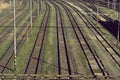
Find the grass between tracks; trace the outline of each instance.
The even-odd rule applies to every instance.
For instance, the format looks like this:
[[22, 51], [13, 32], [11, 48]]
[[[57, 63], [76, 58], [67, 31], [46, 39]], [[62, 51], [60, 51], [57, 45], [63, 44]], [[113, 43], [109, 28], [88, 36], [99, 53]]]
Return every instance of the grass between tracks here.
[[[17, 58], [17, 63], [16, 70], [17, 68], [17, 73], [24, 73], [24, 72], [26, 68], [29, 57], [33, 47], [37, 34], [41, 23], [44, 15], [45, 13], [45, 4], [43, 4], [43, 6], [41, 10], [40, 15], [39, 14], [38, 19], [33, 26], [33, 28], [32, 33], [29, 33], [29, 35], [27, 39], [22, 45], [18, 53]], [[34, 9], [33, 7], [33, 12], [36, 10], [37, 6], [37, 5], [36, 3]], [[10, 73], [12, 73], [11, 71]], [[12, 66], [13, 68], [13, 65]]]
[[[41, 65], [41, 70], [42, 74], [51, 74], [49, 75], [53, 74], [56, 74], [57, 70], [56, 72], [57, 68], [57, 44], [56, 39], [57, 41], [56, 34], [56, 27], [55, 29], [56, 25], [56, 15], [55, 17], [56, 13], [55, 8], [54, 8], [52, 4], [51, 5], [48, 1], [48, 4], [50, 4], [50, 15], [48, 23], [47, 33], [45, 39], [44, 48], [43, 49], [43, 53], [41, 54], [43, 54], [41, 59], [43, 60], [42, 64]], [[53, 27], [54, 28], [49, 28], [49, 27]]]
[[9, 15], [11, 15], [9, 14], [13, 11], [11, 11], [7, 9], [3, 11], [0, 13], [0, 20], [1, 20], [5, 18]]
[[0, 48], [0, 58], [1, 58], [3, 54], [4, 54], [6, 50], [9, 46], [9, 45], [11, 42], [13, 38], [13, 34], [11, 32], [7, 37], [6, 35], [7, 39], [5, 41], [4, 39], [4, 44], [2, 40], [2, 42], [0, 42], [1, 43]]

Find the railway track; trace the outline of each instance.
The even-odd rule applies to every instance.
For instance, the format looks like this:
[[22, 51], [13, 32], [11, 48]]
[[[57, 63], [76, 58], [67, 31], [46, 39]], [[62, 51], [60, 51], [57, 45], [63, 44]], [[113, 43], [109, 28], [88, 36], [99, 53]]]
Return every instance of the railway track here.
[[[92, 23], [92, 21], [88, 20], [86, 16], [79, 11], [79, 9], [74, 6], [71, 5], [65, 1], [49, 1], [54, 5], [56, 12], [56, 27], [57, 45], [58, 57], [57, 55], [58, 61], [58, 65], [57, 67], [58, 71], [58, 75], [71, 75], [74, 73], [71, 69], [70, 60], [71, 57], [69, 55], [66, 36], [65, 32], [64, 27], [65, 26], [63, 22], [64, 21], [62, 17], [62, 10], [60, 10], [60, 6], [58, 6], [58, 4], [61, 5], [66, 12], [72, 26], [71, 28], [72, 28], [79, 43], [79, 47], [80, 46], [85, 57], [88, 65], [91, 72], [92, 78], [97, 79], [101, 76], [105, 79], [107, 79], [107, 76], [109, 76], [109, 72], [104, 70], [106, 69], [105, 68], [102, 60], [101, 60], [99, 55], [95, 53], [88, 41], [82, 30], [78, 24], [77, 20], [75, 19], [75, 15], [71, 12], [73, 11], [79, 16], [86, 25], [89, 30], [94, 34], [96, 38], [99, 42], [101, 44], [111, 57], [113, 61], [117, 64], [118, 67], [120, 67], [120, 62], [119, 64], [120, 56], [120, 55], [111, 45], [105, 38], [101, 33]], [[31, 76], [35, 78], [33, 75], [36, 74], [37, 74], [39, 66], [39, 65], [41, 65], [42, 58], [41, 60], [43, 47], [44, 46], [45, 36], [47, 33], [46, 29], [49, 21], [50, 11], [50, 5], [47, 5], [47, 1], [45, 1], [46, 3], [46, 11], [43, 18], [42, 23], [37, 34], [35, 42], [29, 58], [24, 74], [34, 74]], [[11, 44], [11, 46], [7, 49], [6, 54], [3, 55], [1, 59], [0, 57], [0, 72], [3, 73], [8, 72], [8, 70], [13, 71], [15, 70], [9, 67], [13, 60], [13, 44]], [[26, 29], [26, 27], [21, 27], [19, 31], [18, 30], [17, 45], [17, 49], [19, 49], [22, 44], [26, 40], [26, 36], [25, 35], [27, 34]], [[84, 11], [88, 12], [88, 10], [83, 7], [81, 7]], [[37, 15], [37, 11], [35, 11], [35, 15]], [[96, 21], [95, 17], [96, 16], [90, 16], [93, 17]], [[29, 25], [28, 29], [30, 32], [30, 27]], [[63, 77], [59, 77], [57, 78], [61, 78]], [[79, 76], [79, 73], [75, 73], [78, 74]], [[75, 65], [74, 67], [76, 67]]]
[[[13, 48], [13, 41], [10, 45], [10, 47], [9, 47], [1, 58], [0, 61], [0, 72], [3, 73], [6, 69], [9, 70], [13, 71], [15, 70], [8, 67], [9, 65], [7, 64], [9, 64], [13, 61], [14, 57], [13, 59], [14, 55]], [[17, 47], [17, 50], [19, 48], [22, 43], [26, 40], [26, 36], [25, 35], [27, 34], [26, 29], [22, 29], [24, 30], [21, 29], [21, 32], [19, 34], [17, 38], [17, 45], [16, 43]], [[29, 28], [30, 28], [30, 27], [29, 26]]]
[[[12, 30], [13, 29], [12, 26], [13, 25], [11, 21], [11, 23], [10, 26], [6, 26], [2, 25], [5, 24], [8, 20], [10, 18], [6, 18], [5, 20], [7, 20], [5, 21], [4, 20], [5, 19], [2, 19], [4, 22], [3, 24], [0, 24], [1, 25], [5, 27], [0, 33], [0, 39], [3, 39], [4, 41], [5, 36], [9, 34]], [[18, 15], [19, 11], [18, 9], [16, 14], [18, 14], [16, 17], [17, 21], [16, 19], [16, 24], [20, 23], [21, 19], [23, 19], [27, 14], [27, 12], [28, 10], [25, 11], [21, 9], [22, 10], [20, 14], [19, 13]], [[22, 7], [24, 8], [26, 3], [25, 1], [24, 4]], [[24, 11], [26, 13], [24, 14], [26, 15], [22, 16]], [[20, 18], [18, 18], [19, 16]], [[11, 16], [11, 15], [10, 14], [10, 16]], [[2, 23], [2, 22], [1, 21], [1, 23]], [[21, 17], [20, 17], [20, 16], [21, 16]]]
[[[0, 21], [0, 23], [1, 21], [0, 26], [4, 24], [9, 20], [7, 19], [10, 19], [14, 16], [10, 16], [13, 15], [13, 11], [12, 10], [8, 10], [11, 11], [9, 14], [1, 16]], [[26, 5], [26, 1], [22, 0], [24, 1], [22, 3], [24, 4], [16, 8], [16, 14], [23, 13], [19, 11], [23, 11], [23, 9], [24, 9]]]
[[[104, 67], [103, 66], [96, 55], [94, 53], [92, 50], [92, 49], [89, 45], [81, 30], [79, 28], [73, 17], [72, 14], [69, 14], [69, 17], [71, 15], [70, 19], [71, 17], [71, 21], [74, 20], [74, 22], [72, 22], [73, 26], [74, 29], [77, 36], [80, 41], [79, 41], [84, 52], [84, 56], [85, 55], [87, 60], [89, 64], [89, 66], [91, 69], [92, 74], [96, 77], [96, 74], [98, 76], [102, 76], [102, 75], [106, 76], [108, 74], [104, 71]], [[74, 28], [77, 27], [78, 27], [78, 28]], [[70, 13], [70, 11], [68, 12]]]
[[[0, 59], [0, 71], [2, 73], [8, 72], [9, 70], [14, 71], [14, 69], [9, 68], [11, 63], [11, 64], [14, 58], [14, 53], [13, 53], [13, 40], [10, 45]], [[22, 27], [18, 30], [18, 34], [17, 34], [17, 44], [16, 45], [17, 45], [17, 51], [20, 47], [22, 45], [22, 43], [24, 43], [25, 40], [26, 40], [27, 37], [26, 35], [30, 32], [30, 29], [31, 27], [30, 27], [30, 24], [27, 24], [26, 27]], [[34, 12], [34, 14], [38, 15], [36, 14], [36, 11]], [[33, 19], [35, 21], [35, 18]], [[26, 27], [28, 27], [26, 28]], [[26, 31], [27, 30], [27, 31]]]
[[[0, 28], [1, 28], [1, 32], [0, 33], [3, 35], [0, 37], [4, 37], [3, 34], [8, 32], [11, 31], [12, 27], [13, 23], [12, 25], [13, 21], [13, 17], [10, 15], [13, 15], [13, 11], [6, 16], [0, 19], [1, 24], [0, 22], [1, 27]], [[21, 18], [25, 17], [26, 13], [27, 14], [29, 10], [29, 5], [25, 5], [27, 4], [27, 1], [23, 0], [22, 1], [23, 6], [22, 4], [21, 6], [17, 7], [16, 12], [16, 21], [17, 23], [16, 24], [20, 22]], [[9, 22], [9, 24], [7, 23], [6, 25], [6, 22]], [[9, 27], [7, 26], [10, 25]], [[23, 16], [23, 14], [24, 14], [24, 15]], [[2, 28], [2, 26], [3, 26], [3, 27]]]
[[72, 72], [71, 71], [70, 63], [69, 58], [68, 52], [67, 48], [65, 35], [64, 31], [64, 27], [62, 26], [64, 26], [62, 20], [62, 18], [59, 7], [58, 6], [54, 4], [54, 5], [56, 9], [56, 14], [57, 18], [56, 16], [57, 30], [57, 42], [58, 46], [57, 44], [58, 50], [58, 70], [59, 68], [58, 73], [59, 75], [63, 74], [67, 74], [71, 75]]
[[106, 76], [109, 74], [104, 71], [104, 67], [102, 63], [101, 63], [99, 59], [96, 55], [92, 50], [87, 41], [82, 32], [78, 26], [78, 25], [75, 20], [72, 14], [71, 14], [69, 9], [67, 9], [64, 7], [68, 15], [71, 22], [73, 28], [78, 39], [79, 43], [81, 47], [88, 62], [88, 64], [90, 68], [91, 72], [94, 77], [96, 77], [96, 75], [102, 76], [102, 75]]
[[[96, 29], [94, 25], [91, 24], [89, 20], [85, 17], [85, 15], [83, 15], [78, 9], [76, 12], [83, 20], [85, 24], [89, 27], [92, 26], [92, 28], [89, 28], [94, 34], [99, 42], [100, 42], [105, 49], [111, 57], [116, 64], [120, 67], [119, 64], [120, 66], [119, 61], [120, 61], [119, 54], [110, 44], [108, 41], [107, 43], [107, 41], [104, 37], [99, 30]], [[83, 17], [81, 17], [82, 14]], [[84, 17], [85, 19], [82, 18]], [[71, 7], [72, 7], [72, 6], [71, 5]], [[87, 21], [86, 22], [86, 20], [87, 20]], [[90, 25], [91, 26], [89, 26], [89, 25]]]
[[[26, 10], [22, 9], [24, 10], [20, 9], [22, 10], [21, 13], [16, 16], [16, 23], [18, 31], [17, 34], [18, 34], [20, 30], [18, 30], [22, 28], [19, 26], [22, 22], [22, 26], [22, 27], [26, 26], [26, 24], [30, 23], [28, 22], [27, 22], [29, 19], [28, 15], [27, 15], [29, 11], [29, 9]], [[5, 27], [4, 30], [3, 29], [0, 33], [0, 40], [1, 42], [5, 40], [7, 37], [5, 37], [9, 35], [10, 32], [11, 34], [13, 29], [12, 26], [13, 28], [12, 24], [13, 25], [11, 21], [10, 26], [2, 26]], [[36, 18], [36, 13], [34, 11], [33, 15], [33, 19], [34, 19], [33, 23], [38, 19], [35, 20], [34, 18]], [[23, 7], [26, 8], [27, 8], [26, 3], [27, 2], [24, 2]], [[24, 18], [26, 19], [23, 20], [27, 20], [23, 22], [24, 21], [20, 21]], [[24, 15], [22, 14], [25, 13]], [[26, 16], [27, 18], [25, 18]], [[20, 18], [19, 19], [19, 17], [20, 17]]]
[[[11, 33], [12, 33], [13, 28], [12, 24], [9, 26], [5, 28], [7, 29], [4, 29], [1, 33], [0, 37], [0, 41], [4, 41], [7, 37], [5, 36], [7, 36]], [[17, 21], [16, 19], [16, 24], [19, 24], [20, 23], [22, 19], [26, 17], [27, 13], [23, 16], [21, 16]], [[25, 23], [24, 21], [24, 24], [21, 26], [23, 27], [30, 22]], [[21, 27], [19, 26], [16, 27], [19, 29], [21, 29]], [[19, 33], [19, 32], [18, 31], [18, 33]]]
[[[106, 21], [112, 21], [113, 23], [114, 20], [110, 18], [103, 13], [99, 10], [97, 11], [97, 6], [96, 8], [95, 4], [89, 4], [91, 3], [88, 4], [83, 1], [81, 1], [77, 3], [81, 3], [80, 2], [82, 3], [93, 10], [97, 15], [97, 13], [98, 11], [98, 15], [99, 13], [101, 17], [102, 16]], [[81, 5], [80, 4], [78, 5], [84, 9], [84, 11], [92, 13], [92, 12], [88, 10]], [[94, 14], [93, 15], [95, 18], [95, 20], [97, 16]], [[100, 20], [100, 19], [99, 18], [99, 20]]]
[[[24, 25], [18, 30], [17, 35], [18, 36], [23, 33], [21, 33], [24, 30], [24, 32], [25, 34], [23, 35], [23, 37], [26, 37], [21, 39], [21, 41], [20, 38], [17, 40], [19, 42], [20, 41], [21, 43], [17, 45], [18, 47], [17, 47], [17, 56], [20, 50], [22, 45], [24, 45], [24, 42], [28, 40], [28, 37], [33, 37], [31, 35], [32, 34], [32, 31], [31, 31], [32, 29], [30, 25], [30, 22]], [[34, 24], [37, 21], [37, 9], [36, 9], [33, 11], [33, 27], [36, 27], [36, 26], [34, 26]], [[9, 64], [7, 64], [7, 67], [12, 67], [10, 66], [11, 64], [9, 60]], [[5, 73], [5, 70], [4, 70], [4, 73]], [[12, 60], [11, 61], [12, 62]], [[19, 35], [18, 34], [19, 34]], [[25, 39], [25, 40], [24, 39]], [[23, 40], [24, 40], [24, 41]], [[23, 42], [22, 41], [23, 41]], [[9, 51], [8, 52], [9, 52]], [[12, 58], [11, 58], [12, 59]], [[6, 71], [7, 71], [7, 70]]]
[[[84, 18], [84, 23], [86, 19], [88, 23], [86, 23], [89, 27], [89, 24], [93, 27], [89, 29], [93, 32], [97, 39], [102, 45], [112, 58], [117, 64], [120, 68], [120, 55], [111, 45], [105, 38], [101, 33], [101, 32], [97, 30], [99, 29], [96, 29], [94, 25], [91, 24], [89, 20], [82, 14], [82, 16], [84, 16], [85, 20]], [[85, 11], [90, 12], [90, 11], [86, 9], [83, 7], [82, 7]], [[93, 19], [97, 20], [95, 15], [91, 17], [93, 17]], [[99, 21], [101, 20], [99, 19], [98, 19]], [[79, 16], [81, 15], [80, 13]]]
[[[73, 53], [69, 53], [73, 51], [74, 50], [68, 50], [70, 49], [70, 45], [68, 41], [68, 36], [70, 36], [66, 34], [68, 33], [69, 35], [68, 31], [69, 32], [67, 29], [69, 28], [69, 30], [73, 30], [68, 27], [67, 28], [65, 22], [64, 24], [64, 19], [62, 16], [61, 19], [62, 21], [57, 20], [59, 21], [55, 21], [57, 22], [55, 23], [59, 26], [55, 27], [58, 29], [56, 29], [57, 39], [57, 45], [58, 43], [57, 47], [58, 51], [57, 49], [58, 53], [58, 59], [57, 57], [58, 61], [58, 67], [57, 65], [58, 69], [58, 74], [61, 75], [66, 75], [64, 74], [68, 75], [79, 74], [77, 75], [81, 75], [85, 74], [83, 73], [79, 70], [83, 70], [78, 68], [79, 66], [80, 68], [79, 63], [81, 66], [81, 62], [77, 61], [74, 61], [79, 59], [77, 57], [76, 57], [74, 56], [79, 56], [78, 55], [80, 54], [75, 52]], [[64, 11], [64, 7], [63, 9], [62, 5], [60, 5], [57, 3], [53, 1], [50, 1], [54, 6], [56, 9], [56, 11], [58, 10], [60, 16], [61, 13], [63, 17], [63, 12], [61, 11]], [[66, 44], [66, 46], [68, 54], [67, 56], [65, 54], [63, 57], [63, 53], [65, 53], [62, 51], [66, 49], [65, 48], [63, 45], [60, 49], [61, 44], [60, 46], [61, 43], [64, 45]], [[59, 36], [63, 36], [62, 37], [64, 36], [60, 34], [64, 34], [60, 32], [62, 32], [62, 27], [63, 26], [64, 31], [63, 29], [65, 38], [66, 43], [65, 44], [63, 40], [63, 42], [61, 42], [62, 40], [60, 39], [64, 39]], [[69, 63], [69, 64], [66, 62], [65, 61], [67, 58], [66, 57], [68, 57]], [[55, 18], [57, 19], [55, 20], [59, 19], [59, 16], [58, 15], [56, 12], [56, 15], [57, 16], [58, 16], [58, 17]], [[63, 25], [61, 26], [60, 23], [62, 22]], [[64, 61], [64, 62], [61, 61], [61, 59]], [[62, 72], [66, 72], [67, 73], [62, 73]], [[76, 59], [73, 57], [77, 58], [77, 59]], [[76, 36], [75, 38], [77, 39]], [[63, 59], [61, 58], [64, 57]], [[72, 44], [71, 46], [73, 46]], [[63, 47], [64, 49], [62, 49]], [[69, 76], [68, 78], [70, 78]], [[67, 14], [66, 15], [67, 17]], [[74, 34], [74, 31], [73, 32]], [[64, 66], [61, 66], [62, 65]]]
[[24, 73], [27, 74], [37, 74], [38, 66], [40, 62], [40, 57], [42, 53], [42, 49], [43, 45], [46, 32], [47, 22], [48, 24], [49, 12], [49, 8], [46, 4], [46, 8], [47, 8], [43, 19], [42, 22], [41, 27], [40, 25], [39, 31], [36, 38], [33, 49], [32, 50], [31, 54], [28, 61], [26, 68]]
[[[108, 30], [117, 40], [118, 38], [118, 23], [119, 23], [118, 19], [114, 20], [115, 19], [110, 18], [105, 14], [101, 11], [96, 9], [98, 8], [96, 6], [98, 5], [96, 4], [97, 5], [93, 4], [94, 5], [87, 3], [86, 3], [83, 1], [81, 1], [81, 2], [93, 10], [96, 14], [97, 15], [92, 15], [92, 19], [93, 17], [96, 21], [96, 17], [100, 16], [101, 17], [106, 21], [103, 21], [98, 18], [97, 22], [98, 21], [103, 27], [104, 25], [104, 28]], [[88, 11], [87, 9], [86, 12]], [[113, 27], [114, 25], [114, 29]], [[80, 2], [79, 1], [79, 3], [80, 3]], [[80, 4], [80, 6], [81, 6], [81, 5]], [[85, 9], [85, 8], [84, 7], [84, 9]], [[89, 10], [89, 12], [90, 12], [90, 11]]]
[[[12, 44], [12, 42], [10, 46], [6, 51], [2, 56], [1, 56], [0, 60], [2, 60], [2, 59], [6, 54], [5, 53], [7, 53], [7, 52], [11, 46]], [[2, 32], [5, 34], [1, 34], [0, 38], [4, 37], [7, 33], [7, 32]], [[19, 29], [20, 33], [23, 28], [20, 30]], [[9, 29], [8, 28], [8, 33], [9, 33]], [[0, 62], [1, 66], [3, 65], [1, 64]], [[5, 67], [4, 65], [3, 67]], [[6, 30], [7, 30], [7, 29], [6, 28]], [[19, 36], [19, 33], [18, 34]], [[12, 50], [12, 49], [11, 48], [11, 50]], [[2, 70], [2, 69], [1, 68], [1, 70]]]
[[[95, 26], [93, 24], [90, 23], [90, 21], [86, 18], [85, 15], [81, 13], [81, 14], [85, 19], [84, 21], [87, 20], [89, 22], [85, 24], [90, 24], [92, 26], [92, 28], [94, 28], [95, 31], [97, 32], [96, 34], [99, 34], [103, 38], [104, 41], [106, 41], [102, 43], [105, 43], [106, 42], [109, 45], [110, 48], [112, 48], [112, 51], [115, 52], [117, 56], [118, 55], [120, 57], [120, 55], [119, 52], [115, 50], [113, 46], [105, 39], [105, 37], [102, 35], [102, 32], [99, 31], [97, 28], [95, 28]], [[89, 10], [82, 6], [78, 6], [81, 7], [85, 12], [91, 12], [91, 11], [89, 11]], [[96, 18], [97, 16], [93, 14], [93, 16], [91, 16], [94, 20], [97, 20]], [[100, 21], [100, 19], [98, 18], [98, 21]], [[102, 17], [106, 19], [106, 17]], [[95, 6], [94, 6], [95, 7]], [[102, 12], [101, 13], [102, 13]], [[108, 18], [107, 18], [108, 19]], [[109, 21], [109, 20], [108, 20]], [[92, 21], [91, 22], [92, 22]], [[89, 25], [88, 25], [89, 26]], [[98, 36], [98, 35], [97, 36]], [[110, 51], [111, 51], [111, 50]]]
[[[92, 2], [97, 5], [98, 5], [112, 9], [117, 10], [115, 11], [120, 11], [119, 8], [119, 1], [114, 2], [116, 3], [109, 1], [109, 5], [108, 2], [104, 1], [95, 1], [97, 2]], [[85, 2], [87, 2], [86, 0]]]

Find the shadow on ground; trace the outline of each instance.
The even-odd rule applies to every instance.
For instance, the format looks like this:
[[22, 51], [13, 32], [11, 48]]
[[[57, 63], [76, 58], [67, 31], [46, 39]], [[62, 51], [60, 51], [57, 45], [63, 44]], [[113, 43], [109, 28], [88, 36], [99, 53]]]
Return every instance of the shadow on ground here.
[[[104, 28], [108, 30], [111, 34], [117, 38], [118, 30], [118, 21], [116, 20], [114, 21], [99, 21], [100, 24], [103, 25]], [[119, 24], [120, 26], [120, 21]], [[120, 30], [120, 29], [119, 28], [119, 30]], [[119, 32], [119, 34], [120, 34], [120, 33]]]

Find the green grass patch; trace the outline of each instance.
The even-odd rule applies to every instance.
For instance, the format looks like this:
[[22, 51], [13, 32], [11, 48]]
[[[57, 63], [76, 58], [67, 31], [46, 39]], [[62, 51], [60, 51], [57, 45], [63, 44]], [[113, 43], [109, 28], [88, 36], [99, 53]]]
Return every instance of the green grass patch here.
[[1, 57], [5, 52], [7, 48], [8, 48], [11, 43], [13, 38], [13, 34], [11, 32], [7, 37], [6, 41], [5, 39], [3, 43], [3, 41], [1, 42], [0, 51], [0, 59]]
[[[43, 59], [42, 57], [43, 61], [48, 62], [46, 63], [42, 63], [41, 65], [42, 67], [41, 68], [42, 72], [41, 70], [42, 74], [55, 74], [56, 70], [57, 67], [53, 65], [56, 65], [57, 61], [57, 57], [56, 59], [57, 55], [57, 49], [56, 42], [57, 44], [56, 39], [56, 28], [47, 28], [47, 32], [45, 40], [45, 44], [43, 50]], [[56, 26], [56, 21], [55, 10], [53, 6], [51, 4], [50, 9], [50, 15], [49, 22], [48, 26]]]

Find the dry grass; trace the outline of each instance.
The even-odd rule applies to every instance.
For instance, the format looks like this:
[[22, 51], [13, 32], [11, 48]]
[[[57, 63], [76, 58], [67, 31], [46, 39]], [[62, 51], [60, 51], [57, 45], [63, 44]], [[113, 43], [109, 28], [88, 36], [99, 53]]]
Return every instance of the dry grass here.
[[0, 3], [0, 12], [3, 12], [1, 11], [9, 7], [10, 5], [7, 3]]

